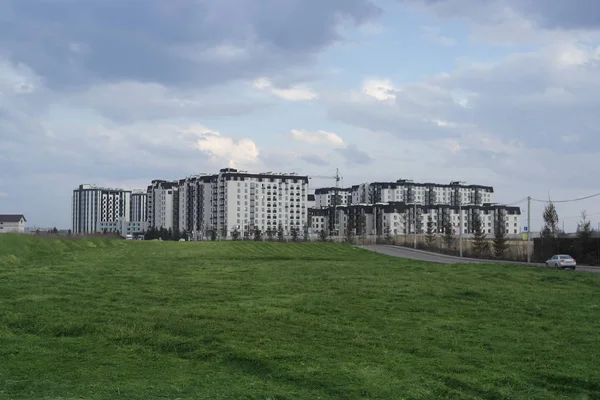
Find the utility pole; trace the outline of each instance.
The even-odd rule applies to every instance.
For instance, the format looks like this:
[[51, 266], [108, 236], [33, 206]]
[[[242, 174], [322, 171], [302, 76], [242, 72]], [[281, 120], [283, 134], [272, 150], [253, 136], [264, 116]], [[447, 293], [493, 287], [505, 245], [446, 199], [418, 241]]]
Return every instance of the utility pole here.
[[414, 203], [414, 219], [413, 217], [414, 223], [414, 241], [413, 245], [415, 250], [417, 247], [417, 205], [418, 204]]
[[531, 198], [532, 197], [528, 196], [527, 201], [528, 201], [527, 206], [527, 263], [531, 262], [530, 242], [531, 234], [531, 219], [530, 215], [531, 207]]
[[462, 240], [463, 230], [463, 225], [462, 204], [462, 195], [459, 201], [459, 256], [463, 258], [463, 244]]

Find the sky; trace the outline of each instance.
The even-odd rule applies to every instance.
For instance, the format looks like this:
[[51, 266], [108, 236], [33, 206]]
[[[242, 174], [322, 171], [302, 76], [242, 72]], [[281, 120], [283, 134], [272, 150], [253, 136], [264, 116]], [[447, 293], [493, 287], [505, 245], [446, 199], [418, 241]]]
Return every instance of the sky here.
[[[339, 167], [345, 186], [372, 181], [414, 180], [445, 183], [455, 181], [494, 186], [496, 202], [520, 205], [526, 222], [527, 196], [531, 196], [531, 230], [539, 230], [545, 200], [570, 200], [600, 192], [596, 174], [600, 165], [600, 2], [594, 0], [25, 0], [1, 0], [0, 5], [0, 213], [25, 213], [29, 226], [69, 228], [72, 190], [84, 183], [133, 189], [146, 187], [152, 179], [176, 179], [229, 167], [256, 172], [295, 172], [312, 176], [333, 176]], [[582, 209], [596, 227], [600, 220], [600, 196], [586, 200], [555, 204], [567, 232], [575, 229]], [[314, 179], [310, 187], [333, 186], [333, 179]]]

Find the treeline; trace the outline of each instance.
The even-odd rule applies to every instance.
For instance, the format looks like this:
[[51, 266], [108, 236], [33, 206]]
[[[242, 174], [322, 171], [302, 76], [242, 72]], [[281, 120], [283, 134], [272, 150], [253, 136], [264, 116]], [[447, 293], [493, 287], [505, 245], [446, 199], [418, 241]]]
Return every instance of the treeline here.
[[188, 233], [184, 230], [180, 231], [177, 229], [154, 228], [150, 228], [145, 232], [144, 237], [145, 240], [154, 240], [175, 241], [179, 241], [183, 239], [187, 241], [189, 237]]

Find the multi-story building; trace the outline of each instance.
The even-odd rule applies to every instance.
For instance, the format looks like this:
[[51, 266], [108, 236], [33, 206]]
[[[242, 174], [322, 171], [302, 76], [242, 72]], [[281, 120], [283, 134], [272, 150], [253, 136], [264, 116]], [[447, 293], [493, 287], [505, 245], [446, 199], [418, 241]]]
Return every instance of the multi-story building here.
[[410, 180], [401, 179], [395, 182], [374, 182], [355, 185], [347, 189], [325, 188], [315, 190], [316, 208], [334, 206], [335, 192], [342, 194], [336, 198], [340, 201], [336, 205], [352, 205], [397, 202], [414, 203], [424, 205], [436, 205], [440, 204], [457, 206], [461, 204], [470, 204], [481, 205], [493, 202], [494, 187], [478, 185], [464, 185], [459, 182], [453, 182], [449, 184], [427, 183], [416, 183]]
[[142, 190], [133, 190], [131, 196], [129, 215], [129, 221], [131, 224], [131, 226], [136, 228], [138, 232], [142, 232], [146, 231], [148, 227], [147, 218], [147, 193]]
[[425, 232], [429, 218], [432, 219], [434, 231], [438, 233], [442, 233], [447, 222], [451, 224], [457, 235], [460, 230], [460, 220], [463, 224], [463, 233], [468, 236], [473, 233], [473, 217], [476, 212], [480, 214], [483, 225], [483, 232], [493, 235], [499, 223], [508, 235], [516, 235], [520, 233], [520, 208], [495, 204], [469, 205], [460, 207], [448, 205], [430, 205], [408, 204], [404, 202], [388, 202], [390, 203], [366, 204], [311, 209], [309, 222], [310, 232], [315, 233], [325, 230], [331, 235], [345, 235], [348, 226], [357, 234], [361, 232], [368, 235], [383, 235], [387, 231], [394, 235], [398, 235], [416, 233], [421, 234]]
[[148, 226], [158, 229], [162, 228], [167, 229], [175, 230], [179, 229], [179, 181], [153, 180], [151, 185], [147, 189], [147, 220]]
[[183, 179], [178, 182], [179, 202], [179, 225], [181, 229], [191, 233], [193, 237], [200, 238], [215, 235], [223, 238], [230, 237], [236, 229], [243, 236], [251, 235], [256, 228], [263, 232], [278, 230], [280, 226], [287, 235], [294, 229], [302, 230], [307, 225], [308, 177], [290, 173], [251, 173], [230, 168], [226, 168], [213, 175], [199, 175]]
[[132, 201], [132, 190], [109, 188], [104, 188], [93, 185], [83, 184], [73, 191], [72, 204], [72, 232], [78, 234], [83, 234], [107, 232], [119, 232], [124, 235], [144, 231], [146, 227], [143, 218], [141, 218], [142, 214], [132, 215], [131, 203]]

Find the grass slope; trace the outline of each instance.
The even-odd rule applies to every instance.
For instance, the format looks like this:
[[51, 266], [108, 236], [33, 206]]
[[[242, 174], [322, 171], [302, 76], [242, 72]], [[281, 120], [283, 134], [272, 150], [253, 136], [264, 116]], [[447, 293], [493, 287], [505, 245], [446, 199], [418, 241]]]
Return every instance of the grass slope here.
[[600, 276], [515, 266], [479, 265], [436, 265], [396, 259], [341, 245], [327, 244], [137, 242], [102, 240], [63, 241], [4, 235], [0, 241], [0, 398], [21, 399], [426, 399], [439, 398], [468, 399], [600, 399]]

